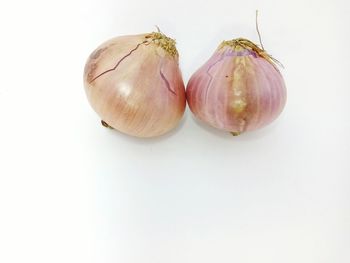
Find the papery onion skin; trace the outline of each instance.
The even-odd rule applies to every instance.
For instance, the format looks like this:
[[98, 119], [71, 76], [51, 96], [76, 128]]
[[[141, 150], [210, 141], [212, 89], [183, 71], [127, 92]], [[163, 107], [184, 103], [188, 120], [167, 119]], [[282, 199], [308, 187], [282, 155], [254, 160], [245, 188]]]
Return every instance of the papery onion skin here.
[[252, 131], [263, 127], [272, 122], [282, 111], [286, 102], [286, 90], [284, 81], [281, 74], [274, 63], [276, 61], [251, 41], [242, 38], [223, 42], [208, 61], [192, 75], [186, 89], [187, 100], [190, 108], [194, 115], [201, 120], [216, 128], [230, 132], [235, 135], [248, 131]]
[[175, 47], [175, 42], [161, 33], [153, 32], [152, 33], [117, 37], [105, 42], [92, 53], [86, 63], [84, 73], [84, 86], [89, 101], [92, 107], [106, 124], [115, 129], [127, 134], [138, 137], [153, 137], [161, 135], [171, 130], [178, 124], [184, 113], [186, 102], [184, 85], [178, 63], [178, 54]]

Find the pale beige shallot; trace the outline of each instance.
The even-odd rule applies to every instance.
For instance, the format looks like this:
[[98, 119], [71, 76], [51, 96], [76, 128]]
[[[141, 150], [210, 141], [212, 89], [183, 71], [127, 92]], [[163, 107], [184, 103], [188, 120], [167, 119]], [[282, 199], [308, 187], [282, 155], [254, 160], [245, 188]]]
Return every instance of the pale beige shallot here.
[[140, 137], [152, 137], [161, 135], [171, 130], [178, 124], [184, 113], [186, 102], [184, 85], [179, 67], [179, 57], [175, 45], [175, 41], [160, 32], [151, 32], [153, 33], [117, 37], [105, 42], [92, 53], [86, 63], [84, 74], [84, 86], [90, 104], [100, 117], [105, 125], [130, 135]]

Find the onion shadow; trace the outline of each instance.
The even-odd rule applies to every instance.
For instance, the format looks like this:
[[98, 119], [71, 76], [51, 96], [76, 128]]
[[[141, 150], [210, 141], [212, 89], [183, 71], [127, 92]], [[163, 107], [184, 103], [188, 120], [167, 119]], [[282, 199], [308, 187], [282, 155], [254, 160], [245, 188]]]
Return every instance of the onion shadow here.
[[197, 125], [208, 133], [212, 134], [217, 137], [219, 137], [222, 139], [232, 141], [244, 141], [259, 140], [270, 135], [276, 127], [275, 121], [267, 126], [262, 128], [255, 131], [253, 131], [245, 132], [237, 136], [235, 136], [228, 132], [213, 127], [197, 118], [192, 114], [191, 117], [195, 124]]

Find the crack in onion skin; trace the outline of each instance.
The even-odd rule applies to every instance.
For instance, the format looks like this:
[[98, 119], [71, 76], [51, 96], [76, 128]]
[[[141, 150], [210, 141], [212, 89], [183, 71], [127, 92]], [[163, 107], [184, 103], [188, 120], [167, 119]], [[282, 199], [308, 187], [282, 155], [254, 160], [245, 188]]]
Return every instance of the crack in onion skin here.
[[178, 55], [175, 45], [175, 41], [158, 32], [154, 32], [147, 34], [133, 35], [116, 37], [102, 44], [91, 54], [86, 63], [84, 71], [84, 86], [87, 97], [92, 107], [104, 122], [113, 128], [127, 134], [138, 137], [152, 137], [159, 136], [173, 129], [179, 122], [183, 115], [186, 104], [185, 89], [178, 63]]
[[274, 59], [252, 42], [241, 38], [229, 41], [224, 41], [214, 53], [210, 59], [192, 75], [186, 89], [186, 94], [188, 105], [195, 116], [199, 119], [214, 127], [237, 135], [247, 131], [252, 131], [263, 127], [275, 120], [282, 111], [286, 102], [286, 90], [284, 81], [282, 76], [275, 64], [276, 60]]

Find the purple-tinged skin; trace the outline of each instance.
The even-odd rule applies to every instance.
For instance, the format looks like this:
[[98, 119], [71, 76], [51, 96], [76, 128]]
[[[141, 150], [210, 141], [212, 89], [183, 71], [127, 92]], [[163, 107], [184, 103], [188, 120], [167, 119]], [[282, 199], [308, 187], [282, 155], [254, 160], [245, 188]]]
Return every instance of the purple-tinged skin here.
[[255, 130], [263, 127], [267, 125], [277, 118], [284, 108], [286, 101], [286, 90], [283, 78], [277, 68], [271, 62], [257, 54], [254, 50], [241, 48], [235, 50], [231, 47], [226, 46], [217, 50], [207, 62], [193, 74], [187, 86], [186, 93], [187, 100], [190, 108], [196, 117], [212, 126], [222, 130], [233, 132], [238, 134], [243, 132]]
[[103, 121], [103, 125], [113, 128], [127, 134], [138, 137], [152, 137], [159, 136], [168, 132], [176, 126], [182, 118], [186, 104], [185, 91], [181, 73], [178, 63], [178, 54], [172, 54], [165, 50], [157, 41], [153, 41], [153, 33], [136, 35], [116, 37], [102, 44], [92, 53], [86, 63], [84, 74], [84, 86], [87, 97], [92, 107]]

